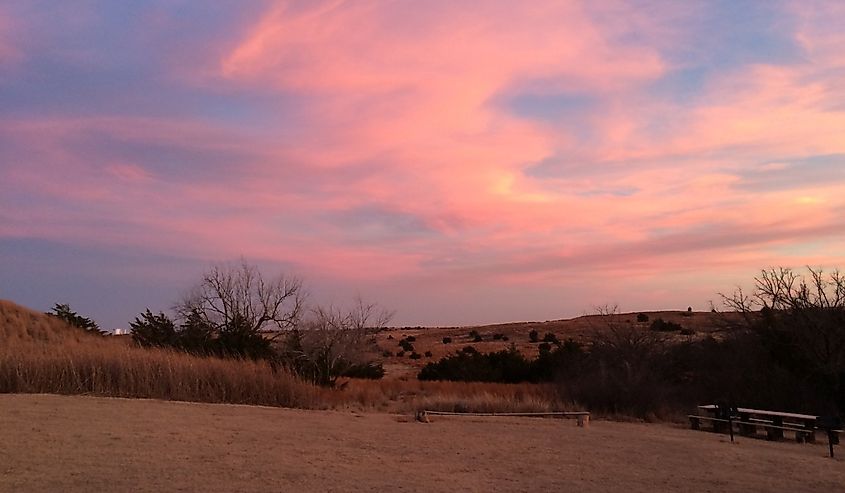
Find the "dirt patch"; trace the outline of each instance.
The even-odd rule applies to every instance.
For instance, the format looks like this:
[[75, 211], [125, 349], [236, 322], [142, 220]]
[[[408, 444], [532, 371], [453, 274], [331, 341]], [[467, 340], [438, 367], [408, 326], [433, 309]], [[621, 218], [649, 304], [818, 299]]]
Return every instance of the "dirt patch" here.
[[261, 407], [42, 395], [1, 395], [0, 400], [0, 491], [427, 491], [837, 491], [845, 482], [845, 465], [841, 459], [829, 460], [825, 445], [778, 443], [744, 439], [732, 445], [722, 436], [661, 425], [594, 421], [588, 429], [577, 428], [573, 421], [521, 418], [433, 418], [430, 424], [415, 423], [402, 416], [351, 412], [303, 411]]

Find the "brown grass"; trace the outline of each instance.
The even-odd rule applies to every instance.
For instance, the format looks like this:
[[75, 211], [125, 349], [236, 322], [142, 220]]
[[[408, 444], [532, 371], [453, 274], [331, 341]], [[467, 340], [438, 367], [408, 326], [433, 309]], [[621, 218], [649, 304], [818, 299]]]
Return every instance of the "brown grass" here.
[[319, 389], [303, 382], [285, 371], [274, 371], [267, 363], [244, 360], [228, 360], [198, 357], [167, 350], [137, 348], [114, 339], [90, 335], [64, 324], [60, 321], [0, 300], [0, 337], [5, 342], [0, 348], [0, 393], [35, 393], [90, 394], [105, 396], [149, 398], [218, 403], [235, 403], [307, 408], [318, 405]]
[[536, 384], [513, 384], [474, 382], [419, 381], [415, 380], [350, 380], [342, 385], [344, 389], [336, 393], [334, 407], [356, 407], [363, 410], [373, 410], [405, 413], [423, 409], [456, 412], [543, 412], [557, 410], [572, 410], [580, 408], [577, 404], [560, 400], [557, 395], [553, 386]]
[[588, 428], [576, 427], [574, 420], [510, 418], [432, 417], [428, 425], [388, 414], [327, 411], [306, 411], [261, 407], [48, 395], [0, 395], [0, 491], [52, 492], [97, 491], [200, 491], [204, 492], [331, 491], [397, 491], [454, 492], [458, 491], [689, 492], [841, 492], [845, 477], [842, 446], [836, 448], [837, 459], [828, 459], [826, 443], [800, 444], [739, 438], [733, 444], [723, 435], [663, 425], [620, 423], [594, 420]]

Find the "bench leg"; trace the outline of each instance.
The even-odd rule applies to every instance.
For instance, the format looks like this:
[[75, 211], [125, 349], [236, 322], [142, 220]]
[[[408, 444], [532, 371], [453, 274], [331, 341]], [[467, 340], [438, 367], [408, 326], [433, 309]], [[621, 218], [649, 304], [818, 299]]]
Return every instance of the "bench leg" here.
[[814, 430], [807, 430], [805, 433], [805, 439], [806, 443], [815, 443], [815, 434]]
[[696, 430], [700, 430], [700, 422], [699, 418], [690, 417], [690, 421], [691, 425], [691, 429]]
[[583, 428], [589, 427], [589, 425], [590, 417], [586, 415], [580, 415], [576, 417], [577, 421], [577, 426], [580, 427], [585, 427]]

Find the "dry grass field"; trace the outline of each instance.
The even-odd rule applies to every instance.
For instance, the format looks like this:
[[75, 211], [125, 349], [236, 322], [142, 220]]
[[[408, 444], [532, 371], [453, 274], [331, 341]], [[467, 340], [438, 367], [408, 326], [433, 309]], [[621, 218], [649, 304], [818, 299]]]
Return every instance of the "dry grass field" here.
[[261, 407], [50, 395], [0, 395], [0, 491], [554, 491], [837, 492], [845, 486], [845, 461], [827, 458], [824, 445], [802, 445], [745, 439], [731, 445], [724, 436], [661, 425], [594, 421], [588, 429], [577, 428], [573, 421], [520, 418], [436, 418], [426, 425], [401, 415], [331, 411], [306, 411]]

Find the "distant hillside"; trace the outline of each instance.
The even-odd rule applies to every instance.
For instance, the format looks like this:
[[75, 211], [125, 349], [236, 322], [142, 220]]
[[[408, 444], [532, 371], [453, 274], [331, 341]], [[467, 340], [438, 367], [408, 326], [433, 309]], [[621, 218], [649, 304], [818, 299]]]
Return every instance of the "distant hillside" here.
[[78, 341], [84, 338], [91, 338], [96, 336], [90, 335], [79, 329], [70, 326], [58, 319], [24, 307], [7, 300], [0, 300], [0, 341], [6, 344], [12, 344], [16, 342], [55, 342]]
[[[677, 324], [684, 330], [664, 333], [668, 340], [679, 342], [719, 336], [726, 328], [740, 319], [740, 315], [735, 313], [692, 312], [682, 311], [655, 311], [651, 312], [620, 313], [611, 315], [585, 315], [570, 319], [527, 322], [517, 322], [477, 326], [447, 327], [394, 327], [380, 332], [376, 338], [383, 353], [384, 365], [388, 378], [413, 378], [425, 364], [461, 350], [464, 346], [472, 346], [480, 352], [492, 352], [514, 347], [528, 357], [537, 357], [539, 345], [547, 334], [551, 334], [560, 340], [572, 339], [580, 343], [587, 343], [595, 336], [614, 327], [626, 327], [646, 331], [651, 330], [651, 324], [658, 319]], [[419, 359], [412, 359], [412, 351], [403, 351], [398, 343], [408, 337], [413, 338], [413, 348]], [[531, 343], [529, 336], [532, 331], [537, 331], [538, 340]]]

